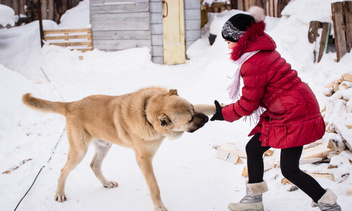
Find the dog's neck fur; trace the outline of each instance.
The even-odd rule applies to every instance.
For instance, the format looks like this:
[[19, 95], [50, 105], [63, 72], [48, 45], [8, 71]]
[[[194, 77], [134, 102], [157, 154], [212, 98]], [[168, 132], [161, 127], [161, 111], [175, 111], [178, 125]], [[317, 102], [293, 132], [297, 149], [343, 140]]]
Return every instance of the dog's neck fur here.
[[143, 110], [144, 108], [144, 116], [147, 123], [154, 129], [153, 124], [152, 126], [151, 122], [149, 122], [147, 115], [146, 109], [147, 111], [147, 107], [152, 96], [148, 96], [146, 99], [143, 108], [144, 106]]

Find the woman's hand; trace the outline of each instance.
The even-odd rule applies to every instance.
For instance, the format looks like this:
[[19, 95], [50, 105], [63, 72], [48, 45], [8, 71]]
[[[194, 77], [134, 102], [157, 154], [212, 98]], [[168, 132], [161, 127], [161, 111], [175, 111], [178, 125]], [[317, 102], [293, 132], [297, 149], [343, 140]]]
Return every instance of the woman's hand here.
[[214, 103], [216, 107], [216, 112], [212, 117], [210, 120], [213, 121], [218, 120], [222, 120], [220, 121], [224, 120], [222, 113], [222, 108], [217, 100], [215, 100]]

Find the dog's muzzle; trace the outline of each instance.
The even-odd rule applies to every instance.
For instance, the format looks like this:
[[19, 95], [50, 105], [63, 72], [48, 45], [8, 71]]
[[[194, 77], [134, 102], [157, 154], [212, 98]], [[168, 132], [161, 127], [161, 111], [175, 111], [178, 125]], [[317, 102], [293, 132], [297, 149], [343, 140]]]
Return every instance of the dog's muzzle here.
[[200, 113], [195, 113], [193, 124], [193, 126], [187, 131], [191, 133], [197, 130], [205, 125], [209, 120], [208, 116], [204, 115], [206, 114]]

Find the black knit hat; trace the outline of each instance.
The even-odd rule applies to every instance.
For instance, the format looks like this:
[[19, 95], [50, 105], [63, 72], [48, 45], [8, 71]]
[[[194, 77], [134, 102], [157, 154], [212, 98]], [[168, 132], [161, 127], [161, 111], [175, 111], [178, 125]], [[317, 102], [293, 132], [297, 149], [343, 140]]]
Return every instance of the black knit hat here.
[[255, 19], [250, 15], [244, 14], [237, 14], [233, 16], [227, 21], [226, 21], [222, 29], [222, 37], [226, 40], [233, 42], [237, 42], [243, 35], [252, 24], [255, 23]]
[[243, 35], [247, 30], [250, 27], [255, 23], [261, 21], [263, 21], [265, 17], [264, 11], [261, 7], [254, 6], [250, 8], [249, 13], [250, 15], [242, 13], [237, 14], [233, 16], [228, 20], [225, 23], [222, 29], [222, 37], [226, 40], [233, 42], [237, 42]]

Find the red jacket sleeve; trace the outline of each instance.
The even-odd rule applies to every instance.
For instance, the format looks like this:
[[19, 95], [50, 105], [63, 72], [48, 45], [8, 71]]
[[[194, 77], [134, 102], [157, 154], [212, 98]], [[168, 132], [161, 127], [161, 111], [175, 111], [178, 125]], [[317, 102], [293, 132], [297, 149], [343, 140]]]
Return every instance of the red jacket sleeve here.
[[243, 116], [248, 116], [252, 114], [256, 110], [257, 110], [260, 105], [261, 100], [265, 93], [266, 77], [263, 71], [266, 71], [260, 67], [256, 64], [247, 61], [241, 65], [241, 75], [243, 82], [242, 95], [238, 101], [223, 108], [222, 113], [225, 121], [233, 122], [239, 119]]

